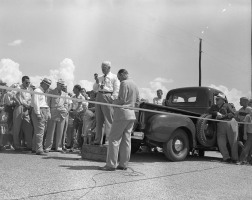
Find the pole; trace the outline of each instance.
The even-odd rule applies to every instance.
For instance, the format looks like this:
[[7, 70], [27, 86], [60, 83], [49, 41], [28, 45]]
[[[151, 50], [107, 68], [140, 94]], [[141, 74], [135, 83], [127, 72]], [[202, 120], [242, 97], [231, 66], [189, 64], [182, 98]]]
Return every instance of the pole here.
[[[251, 87], [250, 85], [251, 89], [250, 87], [251, 93], [250, 97], [252, 100], [252, 44], [251, 46], [251, 61], [250, 59], [251, 67], [250, 66], [251, 74]], [[250, 45], [252, 41], [252, 24], [251, 26], [251, 40]], [[251, 15], [251, 24], [252, 22], [252, 13]], [[251, 11], [252, 9], [252, 1], [251, 3]]]
[[203, 39], [199, 38], [200, 39], [199, 48], [199, 85], [201, 88], [201, 60], [202, 46], [202, 40]]

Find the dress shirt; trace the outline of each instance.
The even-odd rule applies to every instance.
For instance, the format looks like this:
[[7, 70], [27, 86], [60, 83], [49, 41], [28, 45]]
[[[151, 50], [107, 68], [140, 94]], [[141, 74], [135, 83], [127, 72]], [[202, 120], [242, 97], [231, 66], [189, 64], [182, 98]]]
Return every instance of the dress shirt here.
[[[96, 92], [101, 91], [108, 92], [112, 92], [112, 98], [115, 99], [117, 98], [119, 90], [120, 85], [120, 81], [118, 80], [117, 75], [114, 74], [110, 72], [105, 76], [103, 75], [98, 77], [99, 83], [98, 85], [95, 81], [93, 88], [94, 91]], [[105, 85], [102, 87], [100, 86]]]
[[[46, 96], [44, 95], [33, 94], [32, 97], [31, 105], [33, 108], [36, 115], [41, 114], [40, 109], [41, 108], [49, 107], [46, 100]], [[44, 91], [42, 87], [41, 86], [37, 88], [33, 91], [35, 92], [42, 93], [44, 93]]]
[[[83, 102], [73, 100], [72, 99], [73, 103], [72, 109], [77, 111], [78, 112], [82, 111], [83, 109], [83, 105], [86, 106], [85, 102], [86, 103], [88, 103], [83, 101]], [[85, 100], [85, 99], [80, 93], [77, 97], [75, 94], [72, 98], [76, 98], [80, 100]], [[78, 110], [75, 109], [77, 109], [79, 104], [81, 104], [81, 105]]]
[[[31, 100], [32, 96], [31, 93], [28, 92], [18, 91], [16, 95], [17, 99], [19, 100], [21, 104], [30, 105], [31, 105]], [[20, 89], [30, 91], [32, 91], [32, 89], [30, 87], [26, 88], [22, 85], [21, 84]]]
[[157, 97], [154, 97], [153, 99], [153, 103], [159, 105], [163, 105], [164, 104], [164, 100], [162, 97], [161, 99]]

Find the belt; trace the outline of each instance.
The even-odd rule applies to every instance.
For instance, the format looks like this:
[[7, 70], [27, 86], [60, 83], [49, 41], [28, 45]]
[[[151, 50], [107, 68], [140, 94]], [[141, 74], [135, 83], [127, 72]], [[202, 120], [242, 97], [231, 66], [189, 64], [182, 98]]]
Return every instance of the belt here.
[[113, 94], [113, 92], [103, 91], [99, 91], [99, 93], [106, 94]]
[[40, 109], [49, 109], [49, 107], [40, 107]]

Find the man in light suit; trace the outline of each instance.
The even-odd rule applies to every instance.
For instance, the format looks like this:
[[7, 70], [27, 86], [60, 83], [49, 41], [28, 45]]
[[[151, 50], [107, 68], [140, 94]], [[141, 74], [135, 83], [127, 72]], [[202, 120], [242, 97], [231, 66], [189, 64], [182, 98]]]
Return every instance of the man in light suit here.
[[53, 90], [48, 93], [51, 94], [59, 96], [58, 98], [52, 97], [48, 97], [47, 101], [50, 108], [51, 114], [51, 118], [48, 122], [47, 126], [47, 131], [45, 143], [45, 153], [47, 153], [51, 151], [53, 145], [54, 135], [55, 134], [56, 134], [55, 145], [55, 150], [59, 152], [64, 152], [62, 148], [62, 141], [64, 128], [65, 124], [65, 120], [68, 115], [68, 104], [65, 98], [60, 98], [62, 97], [66, 97], [67, 95], [66, 93], [62, 91], [63, 86], [64, 88], [65, 82], [61, 79], [59, 79], [57, 83], [57, 87]]
[[[131, 134], [136, 117], [135, 116], [135, 111], [126, 107], [135, 107], [135, 104], [139, 102], [139, 93], [138, 89], [136, 85], [129, 77], [127, 70], [122, 69], [118, 72], [117, 76], [120, 81], [120, 87], [119, 94], [117, 99], [113, 101], [113, 104], [120, 105], [124, 108], [114, 107], [114, 118], [109, 139], [109, 143], [107, 155], [106, 165], [98, 169], [108, 171], [113, 171], [117, 169], [122, 170], [126, 170], [128, 166], [128, 163], [130, 159], [131, 147]], [[119, 156], [119, 165], [116, 164]]]

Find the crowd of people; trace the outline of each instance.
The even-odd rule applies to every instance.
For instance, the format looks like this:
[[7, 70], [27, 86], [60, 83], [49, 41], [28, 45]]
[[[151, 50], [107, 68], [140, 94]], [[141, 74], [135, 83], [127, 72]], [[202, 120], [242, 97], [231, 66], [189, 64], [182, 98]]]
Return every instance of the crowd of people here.
[[[92, 91], [87, 91], [79, 85], [73, 86], [73, 94], [68, 92], [68, 88], [63, 79], [58, 79], [56, 88], [50, 88], [52, 81], [45, 77], [37, 88], [31, 85], [29, 76], [22, 76], [22, 84], [12, 84], [10, 90], [0, 89], [0, 151], [7, 149], [18, 151], [30, 151], [39, 155], [46, 155], [51, 151], [66, 152], [81, 149], [83, 144], [101, 145], [104, 144], [108, 145], [108, 151], [106, 165], [100, 169], [103, 170], [112, 171], [118, 169], [127, 169], [128, 164], [130, 157], [131, 142], [130, 137], [136, 117], [134, 110], [126, 108], [138, 106], [140, 99], [138, 89], [136, 85], [129, 77], [128, 71], [124, 69], [119, 70], [116, 75], [111, 72], [111, 62], [106, 61], [101, 64], [102, 75], [94, 74], [95, 83]], [[237, 111], [231, 104], [227, 102], [226, 98], [223, 94], [219, 94], [216, 98], [216, 103], [208, 110], [214, 119], [220, 120], [217, 123], [217, 143], [224, 162], [233, 162], [237, 164], [246, 164], [252, 162], [251, 156], [252, 152], [252, 127], [251, 123], [252, 113], [251, 101], [245, 97], [240, 98], [241, 109]], [[164, 105], [163, 91], [159, 89], [156, 96], [153, 100], [154, 104]], [[238, 155], [238, 145], [242, 146], [242, 151], [240, 157]], [[6, 84], [0, 79], [0, 86], [6, 86]], [[239, 128], [237, 122], [248, 122], [248, 124], [239, 124]], [[231, 147], [228, 151], [227, 143]], [[112, 104], [119, 106], [119, 107], [109, 105]], [[91, 102], [96, 100], [96, 104]], [[157, 149], [157, 151], [162, 151], [162, 149]], [[238, 127], [239, 131], [234, 128]]]
[[[64, 80], [60, 79], [57, 81], [57, 85], [55, 89], [50, 89], [51, 80], [45, 77], [41, 82], [38, 88], [31, 87], [29, 76], [22, 76], [22, 84], [14, 84], [9, 87], [11, 88], [22, 89], [22, 91], [1, 89], [0, 104], [0, 119], [1, 123], [0, 142], [0, 150], [9, 149], [17, 151], [32, 151], [39, 155], [43, 155], [53, 150], [61, 152], [65, 152], [68, 148], [71, 152], [81, 147], [84, 142], [87, 143], [87, 136], [89, 131], [93, 131], [95, 127], [94, 111], [94, 104], [88, 104], [85, 100], [94, 101], [95, 99], [96, 92], [92, 91], [86, 92], [86, 90], [79, 85], [75, 85], [73, 89], [74, 94], [68, 93]], [[50, 96], [40, 95], [37, 93], [46, 93], [50, 95], [56, 95], [56, 97]], [[0, 80], [0, 85], [5, 86], [8, 85], [1, 80]], [[72, 101], [69, 97], [78, 99], [81, 101]]]
[[[134, 110], [126, 108], [136, 106], [139, 102], [139, 92], [136, 85], [129, 77], [127, 70], [122, 69], [116, 74], [111, 73], [111, 62], [106, 61], [101, 64], [102, 75], [94, 74], [95, 84], [94, 82], [93, 90], [88, 92], [78, 84], [73, 87], [73, 94], [68, 93], [68, 88], [63, 79], [58, 80], [54, 89], [50, 88], [52, 81], [47, 78], [43, 79], [37, 88], [32, 85], [28, 76], [22, 76], [22, 84], [12, 84], [9, 90], [0, 88], [0, 151], [8, 149], [19, 151], [30, 151], [39, 155], [47, 155], [50, 151], [65, 152], [81, 149], [83, 144], [101, 145], [104, 144], [108, 145], [108, 150], [109, 154], [105, 170], [119, 168], [126, 169], [130, 158], [130, 137], [134, 122], [136, 118]], [[7, 84], [0, 80], [0, 86], [7, 86]], [[114, 104], [124, 107], [113, 107], [108, 104]], [[120, 158], [119, 166], [117, 166], [118, 155]], [[100, 103], [92, 103], [93, 100]], [[119, 150], [125, 153], [119, 153]]]

